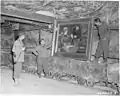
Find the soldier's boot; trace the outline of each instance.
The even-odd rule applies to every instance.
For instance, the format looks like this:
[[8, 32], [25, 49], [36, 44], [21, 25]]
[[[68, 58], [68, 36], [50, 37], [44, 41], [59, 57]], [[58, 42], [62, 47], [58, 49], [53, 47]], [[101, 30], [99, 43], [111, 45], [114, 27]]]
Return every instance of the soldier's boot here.
[[37, 73], [39, 78], [41, 78], [41, 73]]
[[44, 77], [48, 77], [50, 76], [46, 73], [44, 73]]
[[44, 77], [50, 77], [49, 72], [47, 72], [43, 71], [44, 75]]
[[15, 79], [14, 82], [13, 86], [16, 86], [20, 84], [19, 79]]

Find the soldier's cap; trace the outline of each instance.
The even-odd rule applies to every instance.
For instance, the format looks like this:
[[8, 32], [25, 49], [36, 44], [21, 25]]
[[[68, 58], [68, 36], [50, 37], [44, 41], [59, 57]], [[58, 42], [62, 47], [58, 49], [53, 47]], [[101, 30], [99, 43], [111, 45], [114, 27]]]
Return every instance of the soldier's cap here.
[[75, 27], [79, 27], [81, 25], [75, 25]]
[[68, 30], [68, 28], [66, 27], [64, 27], [63, 30]]
[[98, 17], [94, 19], [94, 22], [101, 22], [100, 18]]

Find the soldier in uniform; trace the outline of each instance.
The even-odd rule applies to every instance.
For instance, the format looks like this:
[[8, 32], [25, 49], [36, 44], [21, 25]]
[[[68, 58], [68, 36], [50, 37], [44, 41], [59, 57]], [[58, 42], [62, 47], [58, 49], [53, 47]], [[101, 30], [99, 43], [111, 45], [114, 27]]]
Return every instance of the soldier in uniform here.
[[37, 72], [39, 77], [41, 77], [41, 73], [43, 72], [45, 77], [46, 76], [47, 76], [49, 71], [48, 68], [48, 64], [46, 62], [46, 57], [49, 57], [50, 56], [50, 52], [51, 51], [47, 50], [48, 45], [46, 48], [45, 44], [45, 40], [43, 38], [41, 41], [41, 44], [36, 47], [32, 52], [37, 56]]
[[94, 20], [95, 24], [96, 28], [97, 28], [99, 39], [99, 41], [95, 55], [95, 59], [93, 61], [94, 63], [98, 63], [98, 59], [99, 59], [102, 53], [103, 53], [103, 62], [101, 63], [106, 63], [107, 61], [108, 53], [109, 49], [108, 51], [109, 47], [109, 40], [108, 27], [106, 23], [105, 22], [101, 22], [100, 18], [97, 18]]
[[24, 54], [25, 48], [23, 42], [24, 37], [25, 39], [25, 35], [23, 34], [19, 34], [19, 35], [15, 42], [14, 43], [12, 50], [13, 54], [14, 64], [14, 66], [13, 79], [16, 85], [18, 83], [20, 79], [20, 75], [22, 68], [22, 64], [24, 61]]

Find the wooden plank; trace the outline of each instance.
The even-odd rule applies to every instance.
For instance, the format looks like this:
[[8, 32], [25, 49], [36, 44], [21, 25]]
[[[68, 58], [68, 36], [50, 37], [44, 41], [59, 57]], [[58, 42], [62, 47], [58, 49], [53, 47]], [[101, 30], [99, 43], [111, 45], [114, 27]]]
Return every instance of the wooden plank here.
[[[26, 23], [31, 24], [40, 25], [41, 23], [40, 22], [36, 22], [28, 20], [17, 18], [15, 18], [7, 16], [1, 16], [1, 18], [3, 21], [8, 20], [9, 21], [13, 21], [21, 23]], [[42, 22], [42, 24], [43, 24], [43, 23]]]

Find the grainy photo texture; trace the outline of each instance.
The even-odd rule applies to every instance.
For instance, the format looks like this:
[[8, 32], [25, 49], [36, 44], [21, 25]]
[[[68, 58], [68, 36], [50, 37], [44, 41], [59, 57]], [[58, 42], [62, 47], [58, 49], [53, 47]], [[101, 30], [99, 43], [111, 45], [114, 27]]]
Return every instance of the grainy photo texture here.
[[1, 46], [0, 55], [1, 56], [0, 63], [1, 73], [0, 75], [1, 79], [0, 94], [6, 94], [10, 95], [15, 94], [41, 95], [45, 94], [48, 95], [86, 95], [120, 95], [120, 82], [119, 49], [119, 1], [102, 1], [70, 0], [1, 0], [1, 4], [0, 35], [1, 37], [0, 42]]

